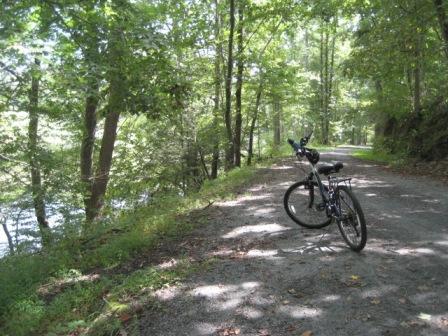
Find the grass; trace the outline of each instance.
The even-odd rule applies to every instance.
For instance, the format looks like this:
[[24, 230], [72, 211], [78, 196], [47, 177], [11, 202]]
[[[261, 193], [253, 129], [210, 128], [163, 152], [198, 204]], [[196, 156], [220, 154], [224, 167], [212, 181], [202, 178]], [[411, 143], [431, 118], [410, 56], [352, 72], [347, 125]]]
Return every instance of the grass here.
[[64, 238], [50, 249], [33, 255], [8, 256], [0, 260], [0, 334], [7, 336], [36, 335], [100, 335], [117, 333], [124, 323], [129, 327], [134, 321], [134, 315], [142, 305], [156, 304], [149, 294], [153, 290], [178, 283], [191, 272], [207, 266], [207, 261], [193, 266], [188, 260], [182, 260], [169, 269], [159, 269], [152, 266], [126, 273], [122, 271], [129, 262], [142, 255], [149, 255], [161, 242], [179, 239], [199, 225], [200, 220], [192, 221], [187, 218], [189, 214], [208, 205], [211, 200], [232, 198], [236, 188], [249, 182], [257, 171], [253, 166], [235, 169], [213, 181], [207, 181], [200, 191], [186, 197], [170, 196], [159, 199], [152, 205], [122, 214], [119, 219], [106, 225], [99, 225], [86, 236], [73, 236]]
[[369, 161], [372, 161], [384, 164], [389, 164], [395, 166], [401, 165], [404, 159], [402, 155], [397, 154], [393, 154], [373, 149], [360, 149], [353, 152], [352, 155], [356, 158]]

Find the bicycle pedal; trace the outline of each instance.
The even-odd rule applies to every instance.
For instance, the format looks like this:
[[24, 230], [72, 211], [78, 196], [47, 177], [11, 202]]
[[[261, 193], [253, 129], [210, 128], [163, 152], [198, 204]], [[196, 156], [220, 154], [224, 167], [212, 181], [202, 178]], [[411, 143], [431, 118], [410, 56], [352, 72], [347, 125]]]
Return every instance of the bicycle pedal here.
[[316, 205], [316, 209], [319, 211], [324, 211], [325, 209], [325, 203], [320, 203]]

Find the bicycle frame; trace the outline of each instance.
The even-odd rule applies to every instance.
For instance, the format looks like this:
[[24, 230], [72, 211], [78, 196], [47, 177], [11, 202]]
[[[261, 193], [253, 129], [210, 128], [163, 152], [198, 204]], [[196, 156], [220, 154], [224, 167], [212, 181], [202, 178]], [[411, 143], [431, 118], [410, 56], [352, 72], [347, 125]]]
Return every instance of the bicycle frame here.
[[334, 198], [333, 197], [335, 186], [337, 187], [339, 183], [348, 181], [351, 190], [351, 178], [342, 178], [332, 177], [330, 174], [328, 177], [328, 192], [324, 187], [324, 185], [314, 164], [310, 163], [312, 169], [307, 178], [305, 178], [309, 181], [313, 181], [314, 177], [315, 178], [322, 196], [322, 200], [325, 206], [328, 215], [333, 217], [338, 220], [340, 220], [342, 216], [341, 215], [340, 210], [337, 206]]
[[315, 178], [319, 187], [322, 196], [322, 200], [326, 205], [329, 201], [329, 194], [325, 189], [321, 179], [314, 165], [310, 163], [311, 167], [312, 165], [312, 170], [309, 174], [307, 178], [308, 181], [313, 181], [313, 178]]
[[[288, 188], [283, 199], [283, 203], [288, 216], [295, 222], [304, 227], [312, 229], [319, 229], [327, 226], [336, 221], [343, 238], [353, 251], [359, 252], [365, 247], [367, 239], [367, 231], [365, 218], [360, 205], [358, 201], [351, 191], [351, 177], [344, 177], [332, 176], [331, 174], [336, 174], [343, 167], [343, 163], [337, 163], [332, 166], [324, 166], [318, 169], [316, 165], [319, 161], [320, 155], [318, 151], [314, 149], [305, 147], [310, 139], [312, 132], [307, 136], [301, 138], [299, 143], [289, 138], [288, 143], [292, 146], [298, 159], [306, 157], [311, 166], [311, 172], [304, 171], [305, 175], [305, 179], [295, 183]], [[327, 218], [321, 216], [315, 221], [311, 221], [309, 217], [324, 211]], [[319, 172], [327, 176], [328, 182], [328, 187], [321, 178]], [[302, 197], [302, 201], [298, 202], [295, 196], [290, 200], [291, 195], [296, 195]], [[321, 200], [314, 193], [319, 189], [321, 196]], [[305, 206], [305, 209], [301, 210], [300, 206]], [[304, 204], [303, 200], [304, 196], [306, 201]], [[318, 189], [314, 186], [318, 185]], [[296, 209], [297, 204], [299, 208]]]

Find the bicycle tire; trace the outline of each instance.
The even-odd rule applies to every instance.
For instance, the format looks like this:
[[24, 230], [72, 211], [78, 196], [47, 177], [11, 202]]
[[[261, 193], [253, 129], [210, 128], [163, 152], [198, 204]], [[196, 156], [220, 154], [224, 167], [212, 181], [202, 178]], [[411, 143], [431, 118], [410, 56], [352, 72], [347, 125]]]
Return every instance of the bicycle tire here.
[[[346, 186], [339, 186], [336, 190], [337, 200], [337, 205], [342, 215], [348, 216], [346, 221], [337, 220], [337, 223], [342, 236], [349, 247], [354, 251], [359, 252], [365, 247], [367, 240], [367, 229], [364, 215], [359, 202], [350, 189]], [[348, 202], [346, 202], [350, 199], [352, 207]], [[346, 209], [342, 211], [342, 206], [346, 207]], [[356, 218], [356, 223], [353, 222]], [[344, 213], [345, 212], [351, 212], [349, 213]], [[347, 196], [342, 196], [344, 194]]]
[[[332, 218], [327, 216], [325, 209], [319, 210], [316, 208], [315, 199], [315, 189], [320, 193], [317, 182], [313, 181], [312, 182], [304, 180], [297, 182], [289, 187], [285, 193], [283, 203], [287, 214], [294, 222], [306, 228], [317, 229], [325, 227], [331, 224]], [[300, 194], [302, 199], [301, 202], [293, 199], [296, 194]], [[309, 219], [311, 218], [318, 219], [314, 223]], [[297, 206], [300, 202], [302, 206]], [[327, 190], [326, 186], [323, 187]]]

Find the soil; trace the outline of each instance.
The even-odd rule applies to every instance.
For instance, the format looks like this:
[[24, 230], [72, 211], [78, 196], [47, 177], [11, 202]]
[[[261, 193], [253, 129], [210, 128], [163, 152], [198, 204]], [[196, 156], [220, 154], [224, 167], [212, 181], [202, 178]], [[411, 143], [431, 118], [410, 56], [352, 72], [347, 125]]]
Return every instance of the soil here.
[[141, 335], [219, 335], [275, 336], [301, 335], [448, 335], [448, 187], [426, 177], [398, 174], [377, 164], [356, 160], [349, 155], [351, 148], [339, 148], [332, 152], [321, 153], [321, 161], [340, 160], [345, 165], [340, 174], [353, 177], [353, 190], [362, 205], [367, 220], [368, 240], [365, 249], [360, 253], [352, 252], [344, 242], [335, 223], [322, 230], [311, 230], [300, 227], [289, 219], [282, 206], [283, 195], [289, 185], [305, 176], [295, 159], [286, 159], [269, 168], [260, 169], [252, 185], [244, 189], [233, 201], [217, 202], [202, 212], [206, 222], [177, 250], [195, 260], [212, 259], [211, 266], [191, 275], [180, 285], [163, 289], [154, 294], [157, 308], [148, 308], [139, 317], [139, 327]]

